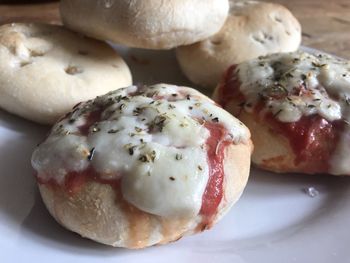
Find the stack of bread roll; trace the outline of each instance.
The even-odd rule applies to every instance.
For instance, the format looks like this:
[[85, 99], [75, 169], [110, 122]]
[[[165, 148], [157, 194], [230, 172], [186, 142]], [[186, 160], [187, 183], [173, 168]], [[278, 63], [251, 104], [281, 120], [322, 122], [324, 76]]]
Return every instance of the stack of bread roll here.
[[249, 59], [272, 53], [294, 51], [298, 49], [301, 39], [301, 31], [299, 23], [287, 9], [277, 4], [239, 0], [179, 0], [160, 1], [156, 0], [145, 1], [137, 0], [130, 1], [122, 0], [62, 0], [59, 6], [64, 27], [39, 24], [13, 24], [5, 25], [0, 28], [1, 57], [0, 88], [4, 95], [0, 99], [1, 108], [28, 119], [45, 124], [52, 124], [77, 103], [118, 88], [132, 85], [132, 79], [130, 71], [124, 60], [108, 45], [103, 42], [107, 40], [131, 47], [150, 49], [170, 49], [175, 48], [179, 64], [184, 73], [194, 84], [213, 89], [219, 81], [226, 68], [232, 64], [237, 64]]
[[[329, 82], [344, 68], [349, 71], [348, 63], [338, 64], [330, 58], [319, 59], [298, 51], [301, 40], [301, 28], [295, 17], [282, 5], [264, 2], [235, 0], [61, 0], [60, 11], [64, 27], [34, 24], [16, 24], [1, 26], [0, 31], [0, 88], [2, 93], [0, 105], [3, 109], [39, 123], [55, 124], [47, 138], [33, 153], [32, 162], [44, 202], [52, 215], [63, 226], [92, 240], [117, 247], [138, 248], [175, 241], [184, 236], [211, 228], [232, 206], [239, 198], [248, 180], [251, 154], [253, 149], [248, 128], [252, 129], [252, 139], [257, 141], [253, 157], [254, 164], [265, 169], [278, 172], [327, 172], [335, 174], [350, 174], [345, 168], [337, 171], [318, 165], [333, 158], [335, 151], [345, 155], [347, 149], [313, 146], [314, 154], [323, 154], [321, 158], [312, 159], [317, 165], [308, 165], [308, 156], [301, 161], [296, 148], [291, 146], [296, 138], [293, 128], [284, 133], [278, 122], [293, 123], [315, 114], [323, 118], [305, 122], [319, 125], [310, 130], [320, 138], [339, 142], [345, 136], [322, 132], [324, 119], [329, 123], [342, 118], [342, 109], [346, 103], [338, 104], [327, 95], [327, 91], [346, 96], [347, 90], [334, 88]], [[129, 67], [104, 40], [135, 48], [152, 49], [176, 49], [176, 56], [180, 67], [189, 80], [200, 87], [214, 91], [214, 101], [194, 89], [168, 84], [143, 85], [133, 86]], [[312, 99], [316, 101], [327, 100], [329, 107], [309, 103], [310, 99], [309, 88], [316, 94]], [[325, 91], [316, 87], [315, 80], [322, 81]], [[349, 78], [337, 85], [349, 86]], [[281, 107], [289, 101], [293, 107]], [[274, 137], [274, 132], [281, 133], [280, 137]], [[286, 81], [281, 76], [292, 76]], [[330, 67], [334, 74], [327, 73]]]

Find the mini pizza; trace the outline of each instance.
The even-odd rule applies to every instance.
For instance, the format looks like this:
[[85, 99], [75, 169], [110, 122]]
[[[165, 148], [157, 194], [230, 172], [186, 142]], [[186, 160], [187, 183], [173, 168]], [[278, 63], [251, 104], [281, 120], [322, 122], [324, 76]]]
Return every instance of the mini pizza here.
[[232, 66], [228, 69], [222, 82], [217, 88], [214, 95], [215, 100], [237, 117], [250, 128], [255, 148], [252, 158], [252, 162], [261, 168], [275, 172], [327, 173], [335, 175], [350, 175], [350, 125], [350, 63], [327, 55], [320, 54], [316, 56], [299, 51], [292, 53], [285, 53], [270, 55]]
[[33, 153], [32, 160], [41, 194], [49, 211], [58, 222], [67, 228], [83, 236], [108, 245], [131, 248], [141, 248], [157, 244], [164, 244], [178, 239], [185, 235], [196, 233], [210, 228], [224, 215], [240, 196], [248, 179], [252, 147], [249, 130], [239, 121], [208, 98], [191, 88], [162, 84], [151, 86], [132, 86], [120, 89], [97, 98], [77, 105], [72, 111], [54, 125], [49, 136]]

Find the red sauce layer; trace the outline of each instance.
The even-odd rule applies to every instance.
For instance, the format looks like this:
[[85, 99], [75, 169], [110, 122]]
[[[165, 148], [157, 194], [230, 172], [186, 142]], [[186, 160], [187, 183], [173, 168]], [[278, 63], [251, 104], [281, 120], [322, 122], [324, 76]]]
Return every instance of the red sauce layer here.
[[221, 84], [218, 90], [218, 103], [224, 108], [226, 107], [228, 103], [232, 101], [232, 99], [241, 100], [239, 101], [244, 101], [244, 97], [239, 88], [240, 88], [240, 82], [236, 73], [236, 69], [237, 65], [231, 65], [227, 70], [224, 75], [222, 85]]
[[[63, 186], [64, 191], [71, 195], [77, 194], [86, 183], [94, 181], [102, 184], [106, 184], [111, 185], [114, 189], [119, 189], [120, 185], [120, 179], [114, 180], [110, 180], [102, 179], [98, 173], [93, 169], [91, 165], [85, 170], [78, 172], [71, 172], [66, 175], [65, 180]], [[38, 183], [46, 185], [54, 189], [58, 189], [58, 188], [62, 189], [62, 185], [59, 185], [56, 180], [52, 179], [48, 180], [43, 180], [40, 176], [36, 176]]]
[[272, 126], [274, 131], [285, 136], [289, 141], [289, 143], [296, 157], [294, 161], [295, 165], [302, 165], [304, 172], [313, 173], [321, 173], [330, 171], [330, 160], [339, 139], [340, 133], [344, 127], [344, 123], [340, 121], [329, 122], [320, 116], [319, 115], [303, 116], [298, 122], [286, 123], [278, 121], [272, 114], [267, 114], [264, 119]]
[[227, 133], [227, 129], [220, 124], [211, 122], [206, 122], [205, 127], [209, 130], [210, 134], [209, 138], [207, 140], [207, 156], [209, 167], [209, 177], [207, 185], [205, 191], [203, 195], [202, 204], [200, 211], [200, 213], [203, 217], [201, 229], [202, 230], [212, 227], [211, 226], [218, 209], [218, 207], [223, 197], [224, 168], [224, 160], [225, 148], [233, 142], [225, 140]]
[[103, 111], [102, 109], [98, 109], [98, 110], [93, 111], [89, 113], [89, 114], [86, 118], [86, 123], [81, 126], [78, 127], [81, 134], [85, 136], [87, 136], [89, 132], [90, 127], [95, 123], [101, 120], [101, 116]]
[[[211, 226], [217, 212], [220, 203], [223, 197], [224, 168], [223, 162], [225, 149], [232, 141], [225, 140], [227, 133], [227, 129], [222, 126], [221, 124], [212, 122], [207, 122], [204, 124], [211, 134], [207, 140], [207, 158], [209, 166], [209, 178], [202, 200], [202, 205], [199, 213], [203, 216], [202, 227], [203, 230]], [[66, 192], [73, 195], [81, 190], [81, 189], [87, 182], [92, 181], [98, 182], [104, 184], [108, 184], [115, 188], [120, 188], [120, 179], [116, 180], [107, 180], [101, 179], [98, 173], [90, 166], [85, 171], [79, 172], [71, 172], [66, 176], [63, 187]], [[81, 134], [87, 136], [90, 128], [93, 124], [101, 120], [102, 109], [99, 109], [89, 113], [86, 117], [86, 123], [78, 128]], [[40, 184], [44, 184], [54, 188], [63, 188], [55, 180], [51, 179], [46, 181], [37, 176], [37, 179]]]
[[[202, 223], [200, 228], [203, 230], [211, 227], [216, 214], [218, 210], [218, 207], [223, 197], [224, 167], [224, 160], [225, 148], [233, 142], [226, 139], [227, 131], [220, 123], [206, 122], [205, 127], [209, 130], [210, 134], [209, 138], [207, 140], [207, 156], [209, 167], [209, 178], [202, 200], [202, 205], [200, 211], [200, 213], [203, 217]], [[109, 184], [114, 188], [119, 189], [120, 185], [120, 179], [116, 180], [109, 180], [101, 179], [100, 175], [90, 166], [85, 171], [79, 172], [71, 172], [66, 176], [63, 187], [64, 191], [71, 195], [78, 193], [85, 184], [92, 181], [98, 182], [102, 184]], [[54, 189], [63, 188], [54, 179], [46, 180], [41, 179], [41, 177], [36, 176], [39, 184], [44, 184]]]
[[[280, 134], [287, 138], [292, 149], [296, 157], [294, 161], [295, 165], [300, 167], [302, 172], [313, 173], [322, 173], [330, 171], [330, 159], [335, 149], [341, 133], [344, 128], [344, 122], [340, 121], [336, 121], [330, 122], [318, 115], [303, 116], [299, 121], [290, 123], [281, 122], [271, 113], [261, 113], [265, 107], [265, 103], [263, 99], [253, 108], [253, 117], [256, 122], [267, 123], [276, 134]], [[233, 99], [237, 104], [244, 103], [246, 99], [240, 90], [240, 83], [234, 65], [227, 70], [224, 81], [220, 87], [218, 95], [220, 104], [224, 107]], [[302, 95], [300, 94], [295, 94], [296, 90], [305, 93], [305, 87], [299, 87], [293, 90], [293, 95]], [[239, 119], [240, 110], [235, 114]]]

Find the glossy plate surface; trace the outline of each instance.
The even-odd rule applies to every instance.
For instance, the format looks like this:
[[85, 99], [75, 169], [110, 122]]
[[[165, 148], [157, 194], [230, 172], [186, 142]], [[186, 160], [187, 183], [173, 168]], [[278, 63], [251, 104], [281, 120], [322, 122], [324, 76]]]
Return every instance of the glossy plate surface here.
[[[30, 163], [31, 153], [36, 145], [44, 138], [49, 129], [21, 119], [0, 110], [0, 262], [57, 262], [154, 262], [229, 262], [233, 263], [254, 262], [315, 262], [319, 263], [338, 262], [347, 262], [350, 258], [350, 229], [347, 222], [350, 217], [350, 179], [330, 176], [282, 175], [274, 174], [253, 169], [248, 185], [242, 197], [225, 218], [213, 229], [198, 235], [185, 238], [173, 244], [136, 251], [107, 247], [82, 238], [66, 230], [56, 223], [47, 212], [38, 193]], [[178, 68], [173, 51], [147, 51], [118, 48], [124, 56], [133, 72], [135, 83], [153, 84], [159, 82], [187, 85], [191, 85], [181, 73]], [[310, 187], [317, 191], [307, 192]]]

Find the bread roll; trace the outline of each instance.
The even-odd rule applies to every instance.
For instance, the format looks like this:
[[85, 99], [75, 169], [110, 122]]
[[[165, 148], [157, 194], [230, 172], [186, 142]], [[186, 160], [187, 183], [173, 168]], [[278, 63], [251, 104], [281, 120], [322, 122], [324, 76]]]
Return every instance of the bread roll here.
[[297, 50], [301, 41], [301, 29], [299, 23], [289, 10], [278, 4], [252, 1], [230, 0], [231, 7], [229, 16], [222, 29], [216, 34], [200, 42], [187, 46], [179, 47], [176, 52], [178, 61], [183, 72], [193, 83], [214, 89], [222, 75], [229, 66], [233, 64], [238, 64], [246, 60], [252, 59], [262, 55], [266, 55], [270, 53], [284, 52], [288, 52]]
[[204, 39], [218, 32], [224, 23], [228, 13], [229, 5], [228, 0], [169, 0], [165, 1], [161, 0], [121, 0], [107, 1], [85, 0], [62, 0], [60, 4], [61, 15], [64, 25], [72, 29], [98, 39], [107, 40], [133, 47], [152, 49], [169, 49], [181, 45], [188, 45]]
[[252, 146], [248, 129], [240, 122], [215, 104], [205, 96], [190, 88], [164, 84], [158, 84], [153, 86], [131, 87], [120, 89], [76, 106], [73, 111], [55, 125], [47, 139], [34, 151], [32, 158], [32, 164], [37, 173], [38, 184], [45, 204], [52, 215], [57, 221], [68, 229], [98, 242], [116, 247], [141, 248], [157, 244], [163, 244], [177, 240], [185, 235], [196, 233], [212, 227], [240, 197], [248, 179]]
[[132, 83], [131, 74], [128, 67], [124, 61], [111, 47], [104, 43], [84, 37], [59, 26], [40, 24], [8, 24], [0, 27], [0, 107], [11, 113], [42, 124], [51, 124], [57, 121], [59, 117], [68, 112], [78, 102], [89, 99]]

